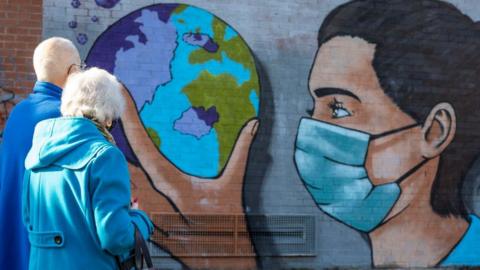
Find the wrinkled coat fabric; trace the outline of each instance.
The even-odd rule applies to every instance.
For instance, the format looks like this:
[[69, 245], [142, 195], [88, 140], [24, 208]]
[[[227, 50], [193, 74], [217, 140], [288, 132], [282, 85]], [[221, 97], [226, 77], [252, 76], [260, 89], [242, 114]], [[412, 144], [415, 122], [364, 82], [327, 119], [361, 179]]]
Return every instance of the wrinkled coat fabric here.
[[25, 225], [28, 229], [31, 246], [30, 259], [30, 269], [118, 269], [113, 255], [124, 255], [134, 247], [134, 222], [144, 237], [148, 238], [153, 231], [153, 226], [143, 211], [129, 209], [130, 197], [130, 183], [127, 162], [118, 148], [107, 141], [90, 120], [83, 118], [67, 118], [63, 117], [40, 122], [36, 127], [32, 147], [25, 161], [26, 170], [23, 197], [23, 216]]

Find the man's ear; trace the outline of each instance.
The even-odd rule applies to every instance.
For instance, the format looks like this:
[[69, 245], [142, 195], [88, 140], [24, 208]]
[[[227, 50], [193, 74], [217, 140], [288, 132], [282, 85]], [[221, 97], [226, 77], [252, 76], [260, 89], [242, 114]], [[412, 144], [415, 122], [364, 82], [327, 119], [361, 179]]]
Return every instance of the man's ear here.
[[433, 158], [441, 154], [454, 138], [456, 127], [456, 118], [454, 109], [452, 105], [448, 103], [440, 103], [432, 108], [423, 125], [422, 130], [422, 134], [421, 149], [423, 157], [428, 158]]
[[113, 121], [109, 119], [108, 118], [105, 122], [105, 127], [109, 128], [110, 127], [112, 126]]

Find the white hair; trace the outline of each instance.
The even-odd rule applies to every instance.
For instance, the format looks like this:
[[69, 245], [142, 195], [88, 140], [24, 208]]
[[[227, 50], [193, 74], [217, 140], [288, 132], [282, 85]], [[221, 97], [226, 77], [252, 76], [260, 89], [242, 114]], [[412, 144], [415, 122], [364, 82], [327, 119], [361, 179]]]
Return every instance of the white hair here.
[[61, 105], [61, 112], [63, 116], [91, 117], [103, 124], [110, 120], [112, 121], [121, 117], [125, 107], [125, 101], [121, 91], [122, 86], [115, 77], [103, 69], [95, 68], [91, 68], [87, 70], [73, 74], [68, 79], [62, 94]]
[[59, 82], [64, 82], [68, 75], [68, 68], [73, 64], [79, 64], [80, 58], [78, 51], [74, 44], [70, 40], [59, 37], [54, 37], [42, 41], [35, 49], [33, 57], [33, 62], [34, 68], [38, 81]]

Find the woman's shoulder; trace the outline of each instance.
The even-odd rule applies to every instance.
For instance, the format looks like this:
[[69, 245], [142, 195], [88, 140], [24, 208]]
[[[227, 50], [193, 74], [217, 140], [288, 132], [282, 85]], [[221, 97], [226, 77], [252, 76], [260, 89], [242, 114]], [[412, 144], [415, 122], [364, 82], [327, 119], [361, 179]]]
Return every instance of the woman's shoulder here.
[[66, 155], [62, 159], [55, 161], [56, 165], [70, 169], [79, 170], [85, 169], [86, 167], [90, 167], [96, 164], [111, 163], [117, 163], [119, 167], [121, 162], [125, 159], [122, 152], [114, 145], [105, 140], [94, 140], [85, 143], [77, 148]]
[[93, 142], [92, 143], [91, 147], [95, 154], [92, 159], [105, 159], [103, 158], [110, 159], [120, 159], [124, 160], [125, 159], [123, 154], [119, 148], [113, 144], [105, 140], [101, 140]]

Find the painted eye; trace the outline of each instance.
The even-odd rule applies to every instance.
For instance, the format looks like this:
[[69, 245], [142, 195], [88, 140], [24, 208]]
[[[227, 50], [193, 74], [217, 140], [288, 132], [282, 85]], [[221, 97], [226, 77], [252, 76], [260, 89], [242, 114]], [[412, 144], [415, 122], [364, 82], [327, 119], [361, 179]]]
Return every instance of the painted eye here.
[[341, 102], [337, 100], [334, 97], [334, 99], [329, 105], [331, 112], [332, 118], [337, 118], [335, 119], [341, 118], [348, 117], [352, 115], [350, 111], [343, 106], [343, 102]]
[[343, 108], [337, 108], [339, 109], [334, 109], [332, 112], [332, 118], [340, 118], [347, 117], [351, 116], [351, 114], [347, 109]]

